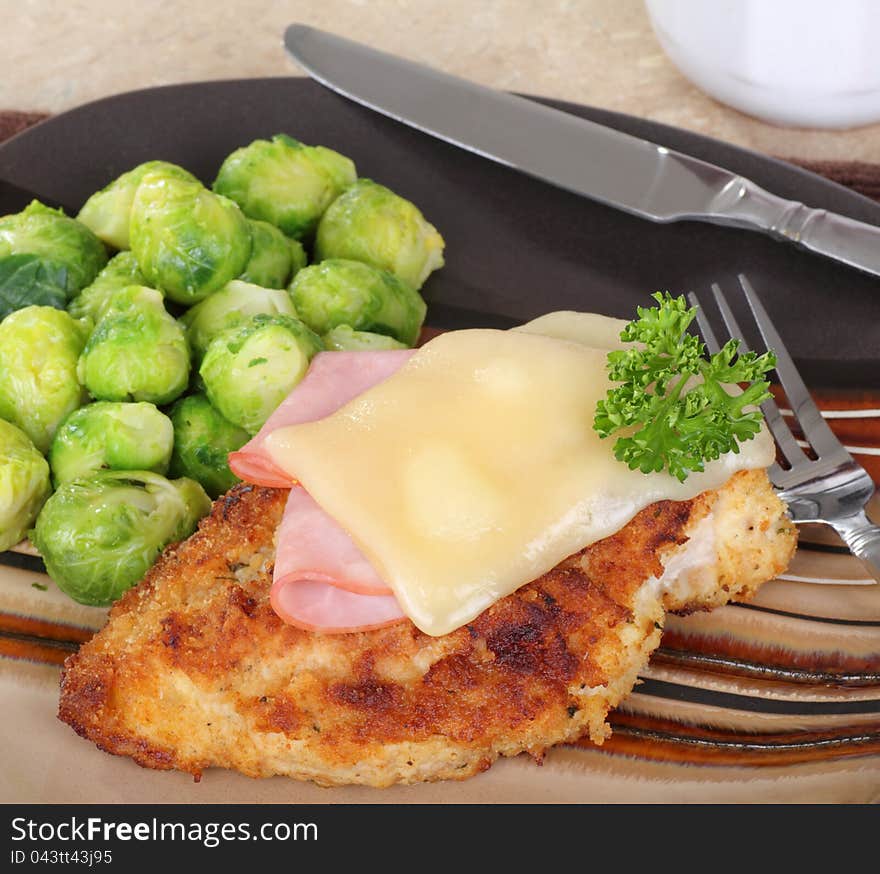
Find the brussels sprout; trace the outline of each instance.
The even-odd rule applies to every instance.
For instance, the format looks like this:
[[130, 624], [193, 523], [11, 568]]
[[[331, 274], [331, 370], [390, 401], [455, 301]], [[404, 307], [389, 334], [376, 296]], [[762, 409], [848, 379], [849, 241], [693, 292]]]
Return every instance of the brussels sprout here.
[[256, 433], [269, 416], [306, 373], [311, 358], [323, 348], [320, 338], [299, 320], [285, 315], [266, 315], [260, 314], [238, 327], [224, 332], [213, 339], [207, 349], [199, 372], [211, 403], [225, 418], [252, 434]]
[[71, 480], [86, 477], [96, 471], [106, 468], [117, 470], [146, 470], [165, 475], [168, 469], [174, 437], [174, 431], [170, 420], [152, 404], [144, 402], [138, 403], [96, 402], [82, 407], [70, 414], [58, 428], [49, 450], [49, 459], [55, 487]]
[[146, 175], [161, 176], [195, 182], [199, 182], [192, 174], [177, 165], [163, 161], [148, 161], [124, 173], [103, 189], [92, 195], [86, 202], [77, 216], [78, 220], [89, 227], [102, 241], [118, 249], [126, 249], [130, 247], [129, 229], [131, 212], [136, 190]]
[[27, 435], [13, 424], [0, 419], [0, 551], [6, 550], [24, 538], [51, 490], [49, 480], [49, 466]]
[[43, 557], [48, 573], [64, 592], [80, 603], [98, 606], [109, 605], [142, 577], [166, 545], [189, 536], [202, 516], [210, 510], [210, 500], [198, 484], [186, 479], [171, 481], [153, 472], [105, 470], [64, 484], [47, 501], [37, 519], [33, 541]]
[[356, 180], [355, 166], [349, 159], [329, 149], [307, 146], [281, 133], [270, 141], [259, 139], [229, 155], [222, 164], [213, 186], [215, 191], [234, 200], [250, 218], [267, 221], [277, 226], [289, 236], [300, 239], [311, 235], [324, 211], [345, 188]]
[[111, 259], [93, 282], [68, 304], [68, 312], [75, 318], [89, 318], [95, 325], [104, 314], [113, 293], [131, 285], [145, 286], [146, 282], [132, 253], [127, 251], [119, 253]]
[[296, 315], [289, 293], [285, 290], [265, 288], [234, 279], [222, 289], [187, 311], [180, 320], [187, 328], [187, 334], [193, 353], [194, 361], [200, 362], [211, 340], [221, 332], [245, 323], [252, 316], [259, 314], [280, 314], [292, 316]]
[[308, 256], [302, 243], [297, 240], [287, 237], [290, 248], [291, 258], [291, 271], [290, 278], [292, 279], [302, 269], [308, 264]]
[[367, 179], [360, 179], [328, 208], [318, 227], [315, 245], [315, 260], [341, 258], [361, 261], [391, 272], [418, 291], [432, 271], [443, 266], [444, 239], [414, 205], [385, 187]]
[[156, 290], [138, 286], [129, 286], [112, 294], [104, 315], [89, 338], [80, 358], [77, 371], [81, 382], [96, 399], [114, 401], [147, 401], [158, 404], [168, 403], [178, 397], [186, 388], [189, 376], [190, 354], [183, 327], [165, 310], [161, 294]]
[[60, 309], [64, 309], [67, 299], [66, 283], [67, 275], [66, 268], [47, 261], [40, 256], [27, 254], [17, 254], [0, 258], [0, 320], [12, 312], [30, 305], [49, 306]]
[[239, 480], [231, 471], [228, 464], [228, 454], [240, 448], [249, 440], [250, 436], [247, 431], [231, 423], [214, 408], [204, 394], [195, 394], [178, 400], [169, 412], [174, 429], [174, 446], [170, 470], [172, 476], [186, 476], [200, 483], [209, 495], [215, 498], [229, 490]]
[[200, 183], [148, 173], [143, 179], [135, 194], [131, 213], [130, 236], [131, 248], [148, 283], [163, 290], [170, 300], [188, 306], [202, 299], [242, 273], [251, 254], [251, 233], [246, 218], [235, 203], [204, 188]]
[[355, 164], [351, 159], [329, 148], [319, 145], [306, 148], [313, 163], [321, 167], [331, 178], [339, 194], [356, 182], [357, 176]]
[[350, 325], [339, 325], [323, 335], [322, 340], [327, 351], [370, 351], [400, 349], [406, 349], [406, 345], [389, 336], [381, 334], [354, 330]]
[[297, 274], [290, 286], [290, 293], [299, 318], [320, 335], [340, 325], [348, 325], [357, 330], [387, 334], [408, 345], [413, 345], [417, 339], [426, 311], [426, 304], [417, 291], [392, 274], [360, 262], [342, 259], [329, 259], [305, 268]]
[[[64, 215], [62, 211], [49, 208], [37, 201], [33, 201], [24, 211], [0, 218], [0, 268], [6, 259], [24, 255], [34, 256], [25, 260], [18, 258], [2, 269], [4, 291], [0, 306], [7, 312], [25, 305], [42, 303], [61, 306], [60, 290], [65, 299], [70, 299], [91, 282], [107, 262], [107, 254], [101, 241], [83, 224]], [[47, 286], [55, 290], [53, 300], [44, 296]], [[34, 297], [28, 296], [35, 282], [38, 287]], [[18, 306], [12, 306], [15, 300], [19, 301]]]
[[58, 424], [72, 411], [85, 402], [86, 396], [77, 377], [77, 360], [86, 341], [88, 330], [86, 324], [73, 319], [67, 312], [49, 307], [29, 306], [8, 315], [0, 324], [0, 417], [20, 427], [42, 453], [47, 451]]
[[252, 249], [250, 258], [240, 279], [266, 288], [284, 288], [291, 273], [293, 251], [287, 237], [276, 227], [266, 222], [255, 220], [248, 220], [252, 238]]

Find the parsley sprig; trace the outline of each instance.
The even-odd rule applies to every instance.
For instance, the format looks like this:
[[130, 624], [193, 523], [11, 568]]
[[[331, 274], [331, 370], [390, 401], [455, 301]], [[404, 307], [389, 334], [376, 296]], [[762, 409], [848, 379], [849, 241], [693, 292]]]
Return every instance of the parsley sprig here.
[[[658, 292], [652, 296], [659, 306], [638, 308], [638, 319], [628, 324], [619, 337], [634, 346], [608, 353], [608, 377], [621, 385], [609, 390], [605, 399], [598, 402], [593, 427], [603, 439], [624, 428], [630, 432], [614, 443], [615, 458], [646, 474], [665, 470], [683, 482], [691, 472], [704, 470], [704, 464], [728, 452], [739, 452], [739, 444], [753, 438], [759, 432], [762, 418], [755, 406], [770, 397], [769, 383], [763, 376], [775, 367], [776, 357], [772, 350], [758, 357], [753, 351], [737, 355], [739, 342], [731, 338], [717, 354], [707, 358], [704, 344], [687, 330], [695, 316], [696, 308], [688, 308], [685, 299]], [[736, 384], [748, 384], [741, 392], [732, 387]]]

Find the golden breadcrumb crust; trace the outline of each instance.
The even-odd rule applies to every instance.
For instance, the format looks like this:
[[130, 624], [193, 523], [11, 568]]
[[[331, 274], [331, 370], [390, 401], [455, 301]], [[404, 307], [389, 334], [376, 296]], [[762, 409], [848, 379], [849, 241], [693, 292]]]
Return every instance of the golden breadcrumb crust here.
[[[283, 623], [269, 605], [275, 532], [285, 506], [286, 491], [240, 485], [218, 501], [191, 539], [167, 549], [145, 578], [113, 607], [107, 626], [65, 663], [59, 717], [106, 752], [130, 756], [142, 766], [199, 773], [213, 766], [232, 768], [254, 777], [282, 774], [327, 785], [358, 783], [376, 786], [466, 777], [489, 767], [496, 758], [527, 751], [537, 758], [550, 745], [587, 735], [598, 744], [607, 736], [606, 714], [629, 692], [659, 641], [665, 610], [703, 609], [747, 596], [787, 566], [797, 538], [762, 470], [737, 473], [723, 488], [684, 502], [661, 502], [647, 507], [619, 532], [591, 546], [492, 606], [467, 626], [440, 638], [428, 637], [408, 622], [369, 632], [329, 635], [303, 631]], [[662, 576], [663, 564], [698, 530], [710, 540], [712, 560], [665, 592], [652, 580]]]

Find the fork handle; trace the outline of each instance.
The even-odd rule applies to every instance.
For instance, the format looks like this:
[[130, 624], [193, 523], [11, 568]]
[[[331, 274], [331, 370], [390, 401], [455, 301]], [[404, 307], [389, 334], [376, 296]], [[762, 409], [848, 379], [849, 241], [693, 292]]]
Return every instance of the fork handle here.
[[869, 520], [862, 510], [861, 512], [835, 520], [832, 524], [835, 529], [855, 556], [860, 559], [874, 579], [880, 582], [880, 527]]

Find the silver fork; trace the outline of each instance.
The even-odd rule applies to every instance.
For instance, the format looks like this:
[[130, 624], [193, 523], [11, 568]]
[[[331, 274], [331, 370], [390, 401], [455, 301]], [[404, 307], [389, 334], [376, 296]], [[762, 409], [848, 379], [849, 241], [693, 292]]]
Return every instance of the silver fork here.
[[[767, 473], [781, 498], [787, 503], [790, 515], [795, 523], [818, 522], [833, 527], [855, 556], [861, 560], [875, 580], [880, 581], [880, 527], [870, 522], [864, 509], [875, 490], [871, 477], [852, 457], [826, 423], [809, 393], [779, 335], [747, 278], [740, 274], [739, 282], [766, 347], [773, 350], [777, 357], [776, 372], [805, 438], [816, 456], [813, 460], [802, 450], [773, 399], [765, 401], [760, 407], [787, 467], [774, 463]], [[739, 352], [748, 351], [748, 346], [718, 283], [712, 285], [713, 295], [730, 337], [740, 340]], [[697, 306], [697, 322], [709, 352], [713, 355], [720, 347], [696, 295], [692, 293], [687, 296], [692, 306]]]

